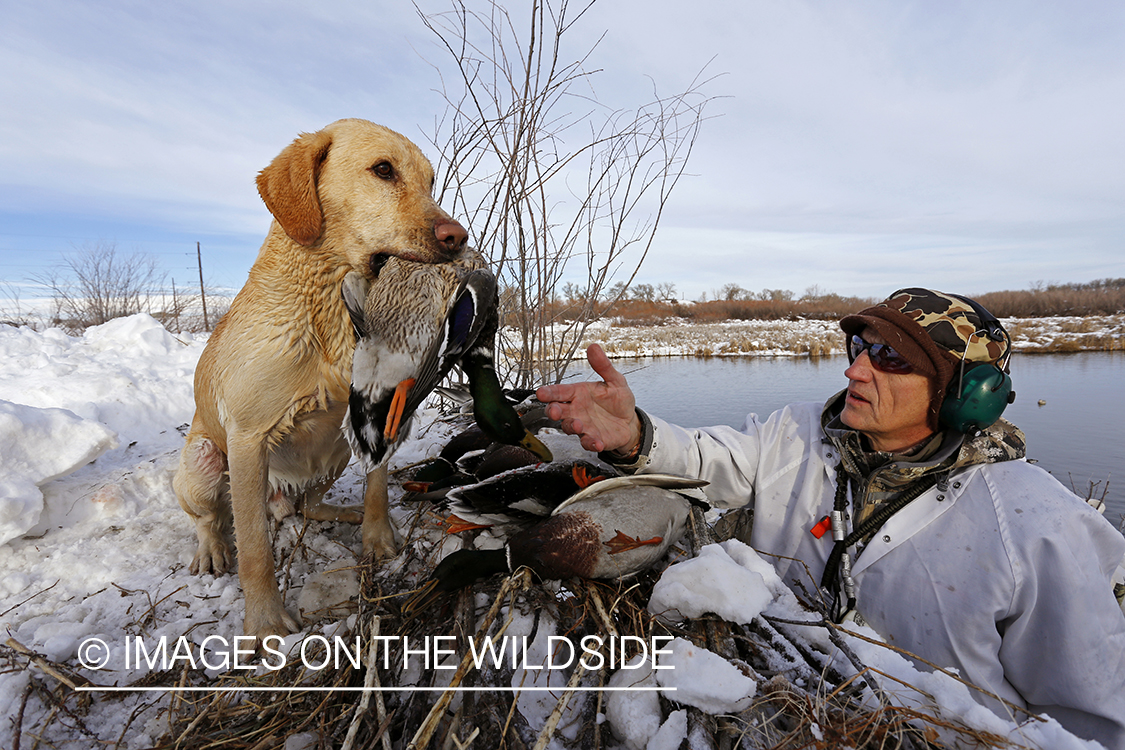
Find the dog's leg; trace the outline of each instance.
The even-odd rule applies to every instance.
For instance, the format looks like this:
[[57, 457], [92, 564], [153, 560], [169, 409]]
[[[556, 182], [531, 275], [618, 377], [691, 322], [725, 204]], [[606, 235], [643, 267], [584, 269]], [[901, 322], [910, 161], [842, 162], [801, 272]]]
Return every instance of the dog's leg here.
[[308, 486], [303, 493], [302, 506], [302, 513], [304, 517], [312, 520], [334, 522], [343, 522], [357, 524], [363, 523], [363, 510], [355, 507], [347, 507], [328, 504], [323, 501], [324, 496], [341, 474], [344, 466], [331, 475]]
[[230, 435], [228, 455], [232, 504], [236, 536], [239, 577], [245, 600], [244, 634], [261, 639], [268, 635], [285, 635], [300, 630], [297, 621], [285, 611], [283, 600], [277, 585], [267, 514], [268, 484], [268, 456], [264, 439], [255, 435]]
[[396, 553], [393, 528], [390, 523], [387, 481], [388, 477], [387, 461], [380, 464], [381, 465], [367, 475], [364, 502], [364, 514], [362, 526], [363, 551], [365, 555], [375, 553], [378, 558], [393, 557]]
[[232, 568], [233, 558], [225, 536], [231, 520], [230, 505], [225, 501], [226, 479], [226, 459], [215, 443], [201, 434], [191, 433], [181, 453], [179, 466], [173, 480], [173, 486], [181, 507], [195, 522], [198, 546], [189, 569], [192, 574], [212, 573], [218, 577]]

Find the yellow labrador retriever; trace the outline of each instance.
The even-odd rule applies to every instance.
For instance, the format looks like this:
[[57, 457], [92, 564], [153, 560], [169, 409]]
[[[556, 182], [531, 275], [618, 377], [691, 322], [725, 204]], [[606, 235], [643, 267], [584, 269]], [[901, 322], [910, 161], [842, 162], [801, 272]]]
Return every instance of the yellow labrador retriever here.
[[[341, 425], [348, 403], [354, 332], [340, 291], [343, 278], [352, 269], [373, 278], [387, 255], [433, 264], [446, 261], [464, 249], [468, 233], [432, 200], [433, 168], [417, 147], [398, 133], [364, 120], [348, 119], [296, 139], [257, 176], [258, 192], [275, 218], [246, 283], [214, 331], [200, 359], [195, 377], [196, 412], [173, 483], [181, 506], [194, 519], [199, 543], [190, 572], [222, 574], [231, 568], [232, 558], [226, 537], [232, 509], [240, 580], [245, 598], [244, 632], [257, 638], [298, 631], [298, 622], [286, 611], [277, 585], [267, 512], [279, 518], [303, 504], [306, 516], [326, 518], [319, 501], [351, 459]], [[394, 554], [394, 537], [388, 515], [385, 465], [367, 475], [362, 530], [364, 553]]]

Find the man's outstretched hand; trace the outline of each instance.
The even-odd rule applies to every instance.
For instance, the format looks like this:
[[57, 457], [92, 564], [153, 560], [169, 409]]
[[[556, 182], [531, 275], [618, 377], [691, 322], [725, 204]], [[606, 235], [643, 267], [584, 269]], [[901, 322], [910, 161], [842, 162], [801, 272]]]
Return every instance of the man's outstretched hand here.
[[635, 411], [635, 398], [623, 375], [613, 367], [600, 345], [592, 344], [587, 350], [587, 358], [595, 373], [602, 378], [602, 382], [584, 382], [539, 387], [536, 393], [538, 400], [548, 404], [547, 414], [550, 419], [561, 420], [563, 432], [580, 436], [582, 446], [591, 452], [614, 451], [623, 454], [630, 454], [638, 447], [641, 439], [641, 425]]

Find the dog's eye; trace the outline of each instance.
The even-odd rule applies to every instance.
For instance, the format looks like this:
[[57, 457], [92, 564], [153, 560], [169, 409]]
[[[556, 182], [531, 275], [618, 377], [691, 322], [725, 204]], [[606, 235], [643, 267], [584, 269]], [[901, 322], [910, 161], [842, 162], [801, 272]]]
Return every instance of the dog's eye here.
[[389, 162], [384, 161], [378, 163], [371, 167], [371, 171], [378, 177], [385, 180], [392, 180], [395, 176], [395, 171], [393, 167]]

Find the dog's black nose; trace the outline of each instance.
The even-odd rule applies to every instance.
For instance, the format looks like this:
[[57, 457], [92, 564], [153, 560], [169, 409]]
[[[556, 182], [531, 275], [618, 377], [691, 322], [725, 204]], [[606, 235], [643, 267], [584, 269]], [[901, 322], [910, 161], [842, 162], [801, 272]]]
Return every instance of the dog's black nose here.
[[454, 220], [450, 220], [436, 224], [434, 228], [435, 236], [439, 243], [447, 247], [451, 252], [452, 255], [462, 251], [467, 243], [468, 234], [466, 229], [459, 223]]

